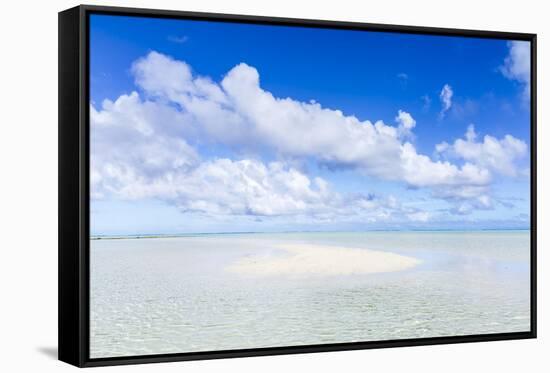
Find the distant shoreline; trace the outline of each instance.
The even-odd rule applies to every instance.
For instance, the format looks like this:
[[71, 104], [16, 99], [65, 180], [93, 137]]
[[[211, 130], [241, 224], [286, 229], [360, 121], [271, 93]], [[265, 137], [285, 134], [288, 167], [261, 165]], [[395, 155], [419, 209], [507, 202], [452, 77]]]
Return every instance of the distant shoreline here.
[[531, 228], [503, 228], [499, 229], [491, 228], [486, 229], [474, 229], [470, 230], [464, 229], [409, 229], [403, 230], [397, 229], [377, 230], [355, 231], [291, 231], [269, 232], [217, 232], [211, 233], [207, 232], [168, 234], [143, 234], [121, 235], [91, 235], [90, 240], [144, 239], [167, 238], [175, 238], [198, 237], [211, 236], [234, 235], [244, 235], [285, 234], [296, 234], [319, 233], [329, 234], [340, 233], [352, 233], [356, 234], [365, 233], [382, 233], [386, 232], [397, 233], [434, 233], [453, 232], [457, 233], [494, 232], [530, 232]]

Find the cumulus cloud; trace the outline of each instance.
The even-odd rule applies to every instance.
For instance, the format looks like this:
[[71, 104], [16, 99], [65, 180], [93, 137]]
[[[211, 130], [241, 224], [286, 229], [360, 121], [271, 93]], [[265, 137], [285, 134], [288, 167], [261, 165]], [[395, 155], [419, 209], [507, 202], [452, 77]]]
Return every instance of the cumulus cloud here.
[[[167, 139], [158, 133], [153, 138], [139, 133], [136, 125], [128, 127], [127, 141], [133, 143], [133, 149], [129, 150], [124, 143], [119, 151], [111, 152], [108, 159], [93, 158], [91, 167], [93, 198], [100, 198], [109, 194], [125, 199], [157, 198], [168, 202], [182, 211], [212, 215], [241, 215], [266, 216], [306, 215], [318, 220], [351, 219], [372, 222], [411, 217], [411, 221], [418, 221], [414, 217], [418, 210], [404, 207], [393, 197], [381, 197], [370, 194], [362, 195], [344, 196], [334, 191], [326, 180], [318, 177], [311, 177], [300, 171], [281, 162], [264, 163], [258, 160], [245, 159], [236, 161], [224, 158], [202, 161], [183, 143], [174, 144], [180, 148], [167, 146]], [[95, 112], [93, 120], [100, 120], [107, 112]], [[152, 160], [145, 156], [162, 150], [160, 155], [153, 154], [156, 158]], [[94, 140], [94, 147], [100, 146]]]
[[193, 98], [207, 100], [218, 103], [223, 103], [226, 97], [219, 86], [213, 82], [207, 77], [194, 76], [191, 68], [186, 62], [175, 60], [165, 55], [152, 51], [145, 57], [141, 58], [134, 62], [131, 70], [134, 75], [135, 83], [145, 91], [149, 96], [165, 97], [171, 101], [185, 103], [187, 99]]
[[410, 135], [412, 130], [416, 125], [416, 121], [412, 116], [411, 114], [402, 110], [399, 110], [397, 115], [395, 119], [398, 124], [398, 130], [400, 134], [405, 135]]
[[[398, 114], [399, 127], [389, 126], [380, 120], [374, 123], [367, 120], [363, 121], [354, 116], [346, 116], [341, 111], [325, 108], [315, 102], [302, 102], [287, 98], [278, 98], [261, 88], [259, 73], [255, 68], [242, 63], [230, 70], [220, 84], [203, 77], [193, 75], [191, 69], [186, 63], [152, 51], [134, 64], [133, 71], [136, 77], [136, 83], [148, 95], [178, 104], [182, 112], [187, 113], [195, 119], [197, 130], [205, 132], [205, 138], [224, 144], [235, 144], [241, 147], [262, 146], [288, 157], [313, 157], [321, 162], [334, 166], [353, 167], [369, 175], [388, 180], [404, 181], [412, 186], [428, 186], [440, 184], [454, 184], [459, 181], [478, 183], [475, 173], [471, 172], [471, 166], [458, 167], [447, 162], [434, 162], [428, 157], [417, 154], [415, 148], [410, 143], [401, 141], [399, 129], [411, 130], [416, 123], [410, 114], [402, 111]], [[417, 160], [422, 167], [422, 172], [417, 172], [415, 164]], [[433, 174], [441, 175], [434, 179]]]
[[136, 178], [153, 180], [168, 173], [187, 170], [198, 163], [198, 155], [194, 148], [188, 144], [184, 138], [178, 135], [187, 120], [185, 115], [165, 105], [142, 101], [136, 92], [129, 95], [122, 95], [114, 102], [107, 100], [103, 102], [101, 110], [97, 110], [92, 106], [90, 110], [90, 120], [92, 128], [90, 141], [91, 151], [91, 197], [100, 198], [109, 193], [123, 190], [125, 195], [138, 198], [142, 195], [135, 187]]
[[140, 173], [138, 168], [129, 173], [120, 173], [111, 175], [127, 187], [117, 190], [122, 196], [135, 198], [154, 197], [167, 200], [184, 212], [196, 212], [210, 214], [267, 216], [301, 214], [319, 214], [331, 209], [332, 205], [338, 202], [338, 197], [329, 190], [327, 182], [320, 178], [311, 179], [303, 173], [277, 162], [267, 164], [254, 160], [233, 161], [223, 158], [210, 161], [205, 161], [187, 172], [169, 172], [152, 179]]
[[509, 51], [502, 66], [500, 66], [500, 72], [507, 78], [519, 82], [523, 87], [523, 95], [524, 99], [529, 99], [530, 95], [530, 81], [531, 67], [530, 42], [524, 41], [509, 41], [508, 46]]
[[[129, 95], [122, 95], [114, 102], [106, 100], [99, 111], [91, 106], [90, 118], [92, 127], [91, 136], [91, 184], [92, 198], [101, 198], [111, 194], [123, 199], [156, 198], [167, 201], [184, 211], [192, 211], [212, 214], [275, 215], [298, 213], [321, 213], [339, 202], [340, 197], [329, 189], [327, 182], [320, 178], [310, 178], [297, 170], [278, 162], [266, 164], [256, 160], [246, 160], [234, 161], [222, 158], [206, 161], [200, 158], [197, 152], [184, 138], [189, 118], [172, 107], [140, 99], [138, 93], [134, 92]], [[170, 127], [177, 123], [179, 130]]]
[[440, 93], [440, 99], [442, 107], [440, 114], [442, 118], [451, 107], [452, 105], [452, 98], [454, 93], [451, 86], [449, 84], [445, 84]]
[[[382, 121], [370, 122], [323, 106], [315, 101], [303, 102], [288, 98], [280, 98], [261, 88], [258, 70], [242, 62], [231, 69], [220, 82], [196, 74], [187, 63], [156, 52], [151, 52], [132, 65], [132, 74], [140, 91], [121, 96], [115, 101], [106, 100], [99, 108], [91, 107], [91, 144], [92, 148], [91, 171], [92, 197], [97, 198], [112, 194], [125, 198], [160, 198], [178, 206], [181, 210], [214, 214], [244, 214], [268, 216], [292, 214], [306, 214], [330, 218], [335, 215], [344, 216], [352, 213], [365, 219], [383, 220], [397, 216], [413, 221], [425, 221], [432, 217], [420, 210], [405, 207], [390, 198], [342, 195], [332, 190], [327, 180], [311, 176], [286, 162], [311, 159], [335, 169], [346, 167], [375, 178], [403, 183], [412, 188], [428, 188], [438, 198], [475, 201], [471, 206], [480, 206], [487, 201], [492, 172], [508, 173], [505, 164], [498, 169], [489, 152], [493, 145], [490, 138], [475, 157], [475, 136], [438, 150], [442, 152], [451, 149], [463, 159], [461, 165], [419, 154], [413, 144], [407, 140], [417, 123], [410, 113], [399, 110], [395, 119], [397, 126], [388, 125]], [[240, 149], [234, 160], [226, 157], [202, 159], [196, 147], [211, 145]], [[498, 144], [520, 152], [521, 145], [510, 136]], [[260, 156], [268, 151], [276, 158], [287, 160], [264, 162]], [[451, 104], [452, 90], [448, 89], [448, 110]]]
[[[282, 153], [292, 156], [313, 156], [321, 161], [353, 167], [367, 174], [383, 179], [401, 181], [415, 187], [431, 186], [453, 184], [460, 182], [479, 183], [478, 173], [484, 173], [471, 165], [458, 167], [447, 162], [434, 162], [428, 157], [417, 153], [413, 145], [408, 142], [402, 142], [399, 136], [399, 127], [390, 126], [381, 121], [374, 122], [362, 121], [354, 116], [346, 116], [341, 111], [324, 108], [318, 103], [304, 103], [287, 98], [283, 99], [276, 98], [270, 93], [260, 88], [258, 71], [242, 63], [231, 70], [221, 83], [236, 108], [250, 126], [248, 134], [256, 142], [262, 142]], [[397, 117], [401, 127], [410, 130], [416, 123], [410, 114], [401, 111]]]
[[528, 148], [525, 142], [510, 135], [505, 135], [501, 140], [489, 135], [485, 135], [481, 141], [477, 141], [478, 136], [476, 132], [473, 124], [470, 124], [465, 134], [464, 139], [456, 139], [452, 145], [446, 143], [436, 144], [436, 151], [468, 161], [482, 168], [490, 170], [498, 174], [513, 177], [520, 175], [521, 171], [518, 165], [518, 161], [525, 157], [528, 152]]
[[93, 199], [99, 199], [109, 196], [130, 200], [153, 198], [163, 200], [185, 212], [189, 212], [213, 215], [246, 215], [263, 216], [306, 215], [322, 220], [349, 218], [364, 221], [376, 221], [407, 218], [407, 214], [416, 211], [402, 206], [392, 197], [376, 196], [372, 194], [345, 196], [333, 191], [328, 182], [320, 177], [312, 177], [282, 162], [264, 162], [253, 159], [232, 160], [225, 158], [201, 159], [196, 150], [185, 140], [183, 135], [193, 136], [190, 118], [173, 107], [142, 99], [134, 92], [120, 97], [115, 101], [105, 100], [99, 110], [91, 106], [90, 118], [93, 130], [91, 134], [91, 194]]
[[[528, 148], [525, 142], [510, 135], [505, 135], [501, 140], [489, 135], [485, 135], [482, 140], [478, 142], [478, 136], [472, 123], [468, 127], [463, 139], [457, 139], [451, 144], [444, 142], [437, 144], [435, 148], [437, 153], [445, 157], [463, 160], [485, 171], [487, 175], [500, 175], [508, 177], [519, 177], [524, 174], [524, 170], [520, 165], [520, 161], [525, 158], [528, 152]], [[436, 191], [436, 196], [455, 202], [455, 207], [450, 210], [455, 214], [462, 215], [468, 214], [477, 209], [492, 209], [495, 203], [490, 194], [490, 183], [480, 183], [476, 185], [464, 185], [453, 188], [441, 189]]]

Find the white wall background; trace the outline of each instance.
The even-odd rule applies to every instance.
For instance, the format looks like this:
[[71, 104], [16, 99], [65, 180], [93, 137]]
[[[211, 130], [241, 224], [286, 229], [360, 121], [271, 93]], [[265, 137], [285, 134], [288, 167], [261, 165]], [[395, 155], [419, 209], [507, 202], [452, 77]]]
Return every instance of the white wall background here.
[[[0, 31], [0, 228], [0, 370], [4, 372], [31, 372], [68, 371], [74, 368], [55, 360], [57, 345], [57, 12], [78, 4], [77, 1], [7, 1], [2, 4]], [[397, 24], [496, 30], [538, 33], [538, 96], [539, 112], [538, 139], [539, 279], [539, 338], [535, 340], [497, 342], [268, 357], [117, 367], [117, 371], [157, 372], [174, 371], [201, 372], [237, 371], [248, 372], [310, 371], [325, 372], [405, 371], [414, 372], [520, 372], [550, 371], [550, 331], [549, 327], [547, 285], [550, 281], [550, 266], [546, 244], [549, 240], [550, 209], [549, 198], [545, 192], [550, 186], [548, 167], [550, 132], [547, 126], [550, 111], [545, 104], [549, 103], [550, 24], [545, 2], [532, 0], [499, 1], [463, 0], [458, 1], [402, 0], [353, 1], [245, 0], [176, 0], [91, 1], [97, 5], [113, 5], [184, 10]]]

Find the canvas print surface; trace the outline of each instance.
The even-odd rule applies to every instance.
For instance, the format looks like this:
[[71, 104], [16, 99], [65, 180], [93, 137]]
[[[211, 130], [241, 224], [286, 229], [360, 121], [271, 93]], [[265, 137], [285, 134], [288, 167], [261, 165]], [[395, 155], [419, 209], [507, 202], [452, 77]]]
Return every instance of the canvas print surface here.
[[154, 18], [96, 15], [90, 15], [90, 358], [94, 358], [470, 335], [530, 331], [530, 43], [523, 41]]

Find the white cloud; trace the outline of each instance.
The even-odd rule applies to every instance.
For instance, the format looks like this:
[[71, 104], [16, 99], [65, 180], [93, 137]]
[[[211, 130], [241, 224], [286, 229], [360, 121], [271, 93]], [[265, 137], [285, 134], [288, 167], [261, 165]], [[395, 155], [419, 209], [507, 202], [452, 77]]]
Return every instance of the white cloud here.
[[440, 113], [441, 117], [443, 117], [447, 111], [451, 108], [452, 104], [452, 98], [454, 93], [451, 86], [449, 84], [445, 84], [440, 93], [440, 100], [442, 105], [442, 109]]
[[196, 150], [184, 140], [184, 134], [192, 135], [189, 116], [168, 106], [151, 101], [144, 101], [134, 92], [120, 97], [115, 101], [105, 100], [99, 110], [91, 106], [91, 167], [90, 171], [92, 199], [99, 199], [109, 196], [130, 200], [148, 198], [154, 198], [166, 201], [183, 211], [214, 215], [252, 215], [259, 216], [308, 215], [318, 219], [330, 220], [340, 217], [365, 221], [377, 221], [404, 217], [406, 212], [393, 196], [385, 198], [371, 195], [344, 196], [332, 190], [327, 181], [317, 177], [312, 177], [282, 162], [271, 162], [267, 164], [255, 159], [232, 160], [223, 158], [208, 160], [201, 159]]
[[187, 99], [205, 99], [217, 103], [224, 102], [225, 96], [218, 85], [214, 83], [208, 78], [194, 76], [191, 67], [185, 62], [175, 60], [165, 55], [152, 51], [146, 57], [138, 59], [132, 66], [132, 72], [135, 78], [135, 83], [145, 91], [148, 95], [164, 97], [175, 102], [186, 102]]
[[[329, 209], [331, 204], [338, 203], [340, 197], [329, 190], [327, 182], [320, 178], [310, 178], [297, 170], [278, 162], [273, 162], [266, 165], [256, 160], [233, 161], [228, 159], [201, 160], [194, 148], [189, 145], [183, 137], [188, 117], [168, 106], [149, 101], [143, 101], [134, 93], [119, 97], [115, 102], [105, 101], [100, 111], [91, 107], [91, 187], [93, 198], [101, 198], [107, 195], [114, 195], [123, 199], [156, 198], [167, 201], [184, 211], [192, 211], [212, 214], [271, 215], [298, 213], [317, 213]], [[175, 123], [182, 127], [180, 132], [169, 128]]]
[[[306, 103], [287, 98], [277, 98], [261, 88], [257, 70], [245, 64], [239, 64], [226, 75], [219, 86], [208, 79], [193, 77], [188, 65], [152, 51], [148, 56], [135, 63], [136, 82], [147, 94], [161, 97], [179, 104], [184, 112], [190, 113], [196, 120], [198, 129], [206, 132], [205, 138], [226, 144], [234, 144], [245, 147], [264, 146], [286, 156], [295, 157], [313, 157], [334, 167], [342, 166], [358, 168], [367, 174], [389, 180], [405, 181], [413, 186], [435, 185], [434, 183], [412, 175], [410, 160], [416, 156], [416, 151], [410, 143], [402, 143], [399, 137], [399, 129], [411, 130], [416, 123], [410, 114], [403, 111], [398, 112], [399, 127], [392, 127], [380, 121], [374, 123], [360, 120], [354, 116], [346, 116], [340, 111], [325, 108], [315, 102]], [[419, 159], [426, 174], [442, 172], [451, 178], [467, 180], [468, 173], [448, 163], [432, 162], [428, 157], [419, 156], [414, 159]], [[439, 178], [444, 184], [457, 182], [453, 180], [446, 181]]]
[[424, 155], [418, 154], [413, 146], [409, 143], [404, 143], [401, 160], [403, 171], [403, 178], [410, 186], [425, 187], [437, 187], [477, 185], [486, 185], [491, 181], [491, 176], [490, 172], [471, 163], [466, 163], [460, 167], [453, 164], [447, 161], [432, 161], [428, 156]]
[[501, 73], [507, 78], [518, 82], [523, 85], [523, 95], [524, 99], [529, 99], [530, 95], [530, 79], [531, 69], [530, 42], [524, 41], [510, 41], [508, 44], [509, 51], [507, 56], [504, 61], [503, 65], [500, 68]]
[[[272, 162], [266, 165], [260, 161], [247, 159], [236, 161], [224, 158], [198, 162], [193, 167], [178, 167], [174, 164], [179, 158], [175, 149], [171, 149], [174, 156], [171, 163], [173, 167], [166, 167], [162, 173], [152, 174], [132, 158], [118, 158], [103, 162], [93, 159], [92, 164], [92, 181], [93, 198], [101, 198], [106, 194], [112, 194], [123, 199], [157, 198], [168, 202], [182, 211], [211, 215], [236, 215], [271, 216], [306, 215], [312, 218], [327, 221], [344, 219], [373, 222], [407, 218], [413, 221], [419, 221], [414, 216], [422, 211], [405, 208], [392, 196], [384, 198], [372, 195], [344, 196], [332, 190], [327, 181], [318, 177], [311, 177], [281, 162]], [[137, 148], [132, 152], [139, 154], [151, 151], [158, 151], [165, 140], [154, 139], [151, 145], [154, 149]]]
[[[477, 174], [478, 170], [483, 170], [483, 174], [488, 177], [494, 174], [509, 177], [523, 176], [523, 169], [520, 165], [520, 161], [527, 155], [527, 144], [511, 135], [506, 135], [500, 140], [486, 134], [481, 141], [477, 141], [478, 135], [475, 131], [475, 127], [471, 123], [468, 127], [463, 139], [457, 139], [451, 144], [443, 142], [435, 146], [436, 153], [447, 158], [462, 160], [476, 168], [471, 171]], [[494, 202], [491, 196], [491, 188], [489, 183], [480, 182], [476, 185], [472, 183], [452, 186], [447, 188], [439, 188], [434, 191], [434, 195], [454, 203], [453, 213], [461, 215], [469, 214], [475, 209], [490, 209], [494, 207]]]
[[436, 153], [442, 153], [446, 151], [448, 149], [449, 145], [448, 143], [444, 141], [444, 142], [437, 144], [436, 143], [435, 150], [436, 148]]
[[175, 181], [176, 187], [176, 204], [181, 210], [214, 214], [239, 215], [255, 215], [266, 216], [296, 214], [319, 214], [331, 209], [333, 204], [338, 202], [339, 197], [330, 190], [326, 181], [320, 178], [311, 179], [304, 174], [279, 162], [273, 162], [267, 165], [255, 160], [246, 160], [234, 161], [227, 159], [217, 159], [204, 162], [190, 172], [178, 175]]
[[460, 158], [480, 167], [505, 176], [515, 177], [521, 174], [521, 170], [517, 162], [527, 155], [528, 148], [525, 142], [510, 135], [505, 135], [501, 140], [489, 135], [485, 135], [482, 141], [476, 141], [478, 136], [475, 131], [474, 124], [469, 125], [464, 139], [458, 139], [451, 145], [444, 143], [436, 145], [436, 151], [441, 152], [445, 152], [451, 156]]
[[412, 135], [411, 134], [412, 129], [416, 126], [416, 120], [407, 112], [400, 110], [399, 110], [397, 115], [395, 119], [398, 124], [398, 131], [401, 135], [406, 136]]
[[[220, 83], [195, 74], [188, 64], [156, 52], [151, 52], [132, 65], [136, 85], [143, 91], [120, 96], [116, 101], [104, 101], [100, 109], [91, 108], [92, 142], [92, 194], [96, 199], [111, 193], [124, 198], [158, 198], [170, 201], [182, 210], [206, 213], [263, 215], [310, 214], [328, 218], [352, 213], [365, 219], [383, 220], [399, 216], [416, 222], [429, 217], [418, 210], [407, 208], [384, 198], [351, 197], [335, 193], [324, 179], [312, 177], [282, 161], [264, 163], [256, 158], [257, 154], [269, 150], [277, 157], [290, 161], [313, 159], [332, 168], [351, 167], [364, 174], [380, 179], [401, 182], [413, 188], [428, 188], [439, 198], [479, 201], [487, 198], [493, 170], [489, 155], [483, 163], [476, 157], [461, 156], [465, 161], [461, 166], [419, 154], [413, 144], [405, 140], [417, 124], [411, 114], [399, 109], [396, 119], [397, 126], [360, 119], [322, 106], [314, 101], [303, 102], [288, 98], [279, 98], [261, 88], [257, 69], [242, 63], [230, 70]], [[222, 158], [202, 159], [195, 147], [200, 146], [220, 145], [240, 150], [236, 160]], [[518, 150], [521, 146], [511, 137], [498, 144]], [[451, 104], [452, 90], [448, 87], [448, 109]], [[468, 138], [466, 146], [472, 147], [476, 138]], [[455, 142], [451, 148], [464, 149], [460, 142]], [[439, 145], [439, 153], [448, 150]]]
[[187, 116], [165, 105], [159, 105], [153, 102], [143, 102], [135, 92], [129, 95], [122, 95], [114, 102], [105, 100], [99, 112], [92, 106], [90, 112], [91, 130], [91, 187], [92, 197], [100, 197], [111, 192], [123, 190], [126, 194], [140, 197], [139, 191], [132, 186], [137, 177], [142, 180], [153, 180], [165, 174], [187, 170], [198, 163], [198, 155], [180, 134], [187, 121]]
[[[277, 99], [270, 93], [261, 89], [259, 85], [259, 74], [254, 68], [241, 64], [229, 72], [222, 82], [223, 89], [228, 93], [229, 101], [234, 103], [236, 111], [240, 113], [251, 127], [248, 136], [256, 142], [265, 143], [282, 153], [293, 156], [313, 156], [325, 162], [355, 167], [370, 175], [387, 180], [403, 181], [414, 187], [452, 185], [459, 183], [480, 183], [480, 173], [484, 183], [489, 179], [481, 170], [474, 170], [475, 166], [466, 164], [462, 169], [447, 162], [434, 162], [429, 157], [417, 154], [416, 149], [408, 142], [402, 143], [398, 135], [399, 128], [389, 126], [382, 122], [361, 121], [353, 116], [346, 116], [340, 111], [323, 108], [319, 103], [310, 104], [289, 99]], [[410, 114], [401, 111], [397, 117], [401, 127], [411, 130], [416, 123]]]
[[477, 135], [475, 131], [475, 128], [473, 124], [470, 124], [467, 129], [467, 131], [465, 135], [466, 140], [469, 142], [474, 142], [477, 137]]

